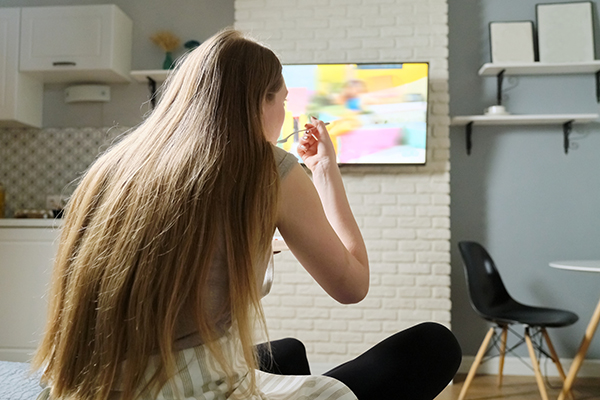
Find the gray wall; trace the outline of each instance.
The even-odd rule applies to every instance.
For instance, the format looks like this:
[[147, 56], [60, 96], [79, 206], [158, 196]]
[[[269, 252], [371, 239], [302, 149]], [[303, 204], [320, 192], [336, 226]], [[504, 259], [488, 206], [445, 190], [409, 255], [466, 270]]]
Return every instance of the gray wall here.
[[[222, 28], [234, 25], [234, 0], [137, 0], [2, 0], [0, 7], [19, 7], [64, 5], [117, 4], [133, 21], [132, 69], [161, 69], [164, 56], [163, 52], [149, 40], [150, 36], [160, 30], [170, 30], [184, 42], [193, 39], [202, 42]], [[104, 127], [116, 125], [130, 127], [138, 124], [148, 110], [147, 100], [148, 96], [146, 85], [138, 83], [111, 85], [111, 102], [91, 104], [64, 104], [64, 85], [46, 85], [44, 96], [43, 126], [56, 128], [71, 127]], [[178, 56], [183, 52], [182, 48], [173, 55]]]
[[[451, 194], [453, 331], [457, 334], [466, 355], [474, 355], [483, 338], [487, 326], [471, 309], [467, 295], [462, 263], [457, 247], [459, 240], [475, 240], [485, 245], [496, 262], [510, 293], [522, 302], [569, 309], [580, 315], [580, 321], [572, 327], [550, 330], [560, 357], [573, 357], [600, 295], [600, 274], [570, 272], [549, 268], [548, 263], [556, 259], [600, 259], [600, 139], [599, 124], [587, 125], [576, 125], [573, 133], [574, 145], [566, 156], [562, 150], [562, 126], [540, 126], [474, 127], [472, 155], [466, 155], [464, 128], [451, 128]], [[496, 80], [492, 77], [478, 77], [477, 72], [483, 63], [490, 62], [488, 23], [494, 21], [535, 20], [535, 4], [541, 2], [532, 0], [474, 1], [450, 0], [449, 5], [449, 27], [450, 112], [451, 116], [481, 114], [485, 107], [495, 104]], [[504, 103], [510, 112], [517, 114], [542, 113], [597, 113], [594, 75], [525, 76], [505, 80]], [[587, 358], [600, 359], [600, 340], [594, 340]], [[599, 1], [594, 1], [596, 15]]]

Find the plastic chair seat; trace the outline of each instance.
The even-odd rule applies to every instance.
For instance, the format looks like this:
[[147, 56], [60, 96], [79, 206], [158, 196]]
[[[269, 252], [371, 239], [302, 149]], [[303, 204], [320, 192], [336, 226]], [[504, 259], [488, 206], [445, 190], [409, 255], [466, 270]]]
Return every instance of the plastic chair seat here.
[[488, 315], [479, 314], [485, 319], [500, 325], [509, 324], [519, 324], [542, 327], [562, 327], [574, 324], [578, 319], [577, 314], [566, 310], [551, 308], [529, 306], [521, 304], [506, 304], [491, 309]]

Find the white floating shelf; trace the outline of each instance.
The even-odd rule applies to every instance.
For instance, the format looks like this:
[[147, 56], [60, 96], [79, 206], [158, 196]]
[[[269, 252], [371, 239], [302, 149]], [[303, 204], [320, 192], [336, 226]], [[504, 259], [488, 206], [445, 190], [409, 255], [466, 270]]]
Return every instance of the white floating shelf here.
[[143, 83], [147, 83], [149, 88], [150, 94], [150, 101], [153, 109], [157, 101], [156, 100], [157, 88], [158, 84], [164, 82], [168, 75], [172, 70], [166, 70], [163, 69], [159, 70], [139, 70], [131, 71], [130, 73], [133, 79], [138, 82]]
[[541, 62], [525, 63], [486, 63], [479, 69], [478, 74], [481, 76], [497, 76], [502, 70], [507, 75], [528, 75], [551, 74], [574, 74], [595, 73], [600, 71], [600, 60], [585, 62], [563, 63], [545, 63]]
[[481, 126], [520, 125], [538, 125], [561, 124], [564, 138], [563, 145], [565, 154], [567, 153], [570, 146], [569, 136], [571, 132], [573, 123], [588, 123], [598, 119], [599, 114], [551, 114], [513, 115], [509, 114], [507, 115], [484, 115], [456, 116], [451, 119], [451, 126], [465, 126], [467, 155], [471, 153], [472, 143], [472, 127], [476, 125]]
[[475, 125], [486, 126], [509, 125], [541, 125], [563, 123], [571, 121], [574, 123], [586, 123], [597, 119], [600, 114], [545, 114], [517, 115], [510, 114], [506, 115], [482, 115], [460, 116], [453, 117], [451, 120], [451, 126], [463, 126], [472, 122]]
[[143, 83], [147, 83], [149, 78], [153, 79], [154, 81], [158, 83], [162, 82], [166, 79], [167, 75], [171, 70], [135, 70], [130, 73], [133, 79], [138, 82]]

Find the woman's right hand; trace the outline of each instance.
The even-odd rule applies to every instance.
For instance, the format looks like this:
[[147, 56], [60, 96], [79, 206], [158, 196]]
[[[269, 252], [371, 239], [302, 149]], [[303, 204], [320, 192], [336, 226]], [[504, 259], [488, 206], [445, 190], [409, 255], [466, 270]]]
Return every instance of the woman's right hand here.
[[312, 173], [312, 181], [297, 163], [281, 184], [281, 195], [277, 226], [288, 246], [296, 258], [330, 296], [345, 305], [360, 301], [366, 296], [369, 286], [369, 263], [365, 244], [349, 204], [345, 191], [341, 173], [337, 163], [334, 147], [328, 132], [323, 122], [313, 118], [308, 127], [307, 135], [299, 141], [298, 153]]
[[308, 123], [304, 126], [308, 129], [305, 135], [300, 139], [297, 152], [307, 167], [313, 172], [318, 168], [327, 167], [333, 164], [337, 164], [335, 150], [332, 141], [324, 123], [314, 117], [311, 117], [311, 123]]

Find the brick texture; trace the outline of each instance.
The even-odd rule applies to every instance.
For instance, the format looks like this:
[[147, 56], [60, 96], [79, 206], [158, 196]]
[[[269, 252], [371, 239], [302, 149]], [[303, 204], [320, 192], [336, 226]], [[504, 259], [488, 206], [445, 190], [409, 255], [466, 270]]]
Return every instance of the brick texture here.
[[337, 62], [380, 62], [427, 61], [430, 66], [430, 80], [427, 164], [423, 166], [391, 166], [343, 168], [342, 173], [351, 204], [367, 244], [371, 268], [371, 287], [367, 298], [359, 304], [347, 306], [338, 304], [327, 296], [302, 268], [289, 252], [275, 255], [275, 281], [271, 294], [263, 300], [271, 340], [292, 335], [305, 342], [312, 363], [338, 363], [351, 358], [389, 335], [423, 321], [430, 320], [450, 326], [450, 230], [448, 48], [447, 0], [235, 0], [235, 27], [249, 33], [275, 51], [284, 63]]

